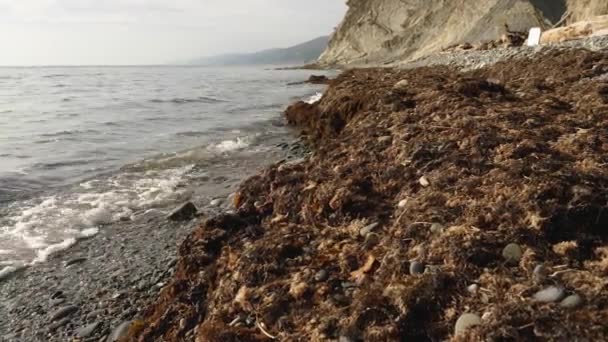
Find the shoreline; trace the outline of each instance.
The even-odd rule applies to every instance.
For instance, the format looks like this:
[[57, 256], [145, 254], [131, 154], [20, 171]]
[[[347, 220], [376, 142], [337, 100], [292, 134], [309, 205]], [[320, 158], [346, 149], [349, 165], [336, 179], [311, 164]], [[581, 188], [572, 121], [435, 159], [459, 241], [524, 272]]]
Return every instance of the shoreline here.
[[[51, 255], [46, 262], [26, 267], [15, 272], [0, 281], [0, 297], [4, 298], [0, 303], [0, 340], [5, 341], [63, 341], [75, 338], [85, 341], [105, 340], [124, 323], [137, 318], [141, 310], [152, 302], [174, 272], [179, 244], [199, 225], [200, 218], [195, 218], [188, 221], [176, 222], [167, 219], [168, 212], [153, 210], [146, 214], [139, 215], [133, 221], [111, 224], [100, 228], [98, 235], [77, 241], [73, 246]], [[275, 148], [262, 154], [265, 158], [253, 157], [224, 165], [210, 165], [205, 181], [197, 184], [186, 184], [193, 191], [192, 201], [198, 209], [200, 217], [209, 217], [232, 210], [230, 200], [239, 183], [257, 169], [277, 160], [299, 158], [306, 150], [298, 139], [289, 133], [272, 138]]]

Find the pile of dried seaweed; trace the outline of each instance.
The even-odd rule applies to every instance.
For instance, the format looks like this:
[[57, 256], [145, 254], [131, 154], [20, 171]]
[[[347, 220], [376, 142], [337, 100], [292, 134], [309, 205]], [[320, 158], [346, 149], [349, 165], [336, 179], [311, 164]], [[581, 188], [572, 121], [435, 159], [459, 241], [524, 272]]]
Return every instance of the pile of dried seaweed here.
[[[608, 82], [608, 54], [583, 51], [553, 52], [529, 61], [510, 61], [465, 74], [443, 67], [409, 70], [367, 69], [347, 71], [333, 81], [323, 99], [314, 105], [295, 103], [286, 113], [288, 120], [302, 129], [316, 150], [312, 158], [276, 165], [243, 183], [235, 200], [238, 213], [209, 219], [181, 245], [177, 274], [158, 300], [130, 330], [131, 339], [145, 341], [196, 341], [331, 340], [349, 341], [500, 340], [608, 340]], [[468, 328], [455, 335], [455, 323], [464, 313], [471, 313]]]

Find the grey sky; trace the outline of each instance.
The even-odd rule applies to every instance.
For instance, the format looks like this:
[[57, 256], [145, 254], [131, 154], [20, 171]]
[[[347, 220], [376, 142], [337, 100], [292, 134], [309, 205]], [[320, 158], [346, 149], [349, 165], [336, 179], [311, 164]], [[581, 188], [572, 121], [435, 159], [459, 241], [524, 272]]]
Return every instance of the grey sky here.
[[346, 9], [345, 0], [99, 0], [0, 0], [0, 65], [71, 65], [94, 64], [156, 64], [230, 52], [240, 52], [293, 45], [329, 33], [337, 26]]

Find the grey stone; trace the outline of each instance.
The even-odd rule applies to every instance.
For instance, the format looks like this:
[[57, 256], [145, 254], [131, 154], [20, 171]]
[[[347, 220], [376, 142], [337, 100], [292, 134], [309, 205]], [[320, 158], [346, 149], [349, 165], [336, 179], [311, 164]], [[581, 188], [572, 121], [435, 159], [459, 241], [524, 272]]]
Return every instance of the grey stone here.
[[533, 297], [535, 301], [546, 303], [555, 302], [560, 300], [565, 297], [565, 292], [563, 288], [556, 286], [551, 286], [535, 293]]
[[92, 335], [95, 331], [100, 326], [100, 322], [96, 322], [91, 324], [90, 324], [80, 328], [76, 330], [76, 335], [81, 338], [86, 338]]
[[53, 306], [57, 306], [62, 304], [66, 302], [66, 299], [64, 298], [54, 298], [56, 299], [51, 299], [50, 303], [52, 307]]
[[534, 268], [533, 275], [533, 280], [538, 283], [542, 283], [547, 277], [548, 275], [548, 271], [547, 267], [543, 264], [539, 264]]
[[362, 237], [366, 237], [369, 233], [373, 232], [379, 225], [380, 224], [376, 222], [371, 224], [370, 224], [362, 228], [361, 228], [359, 232]]
[[412, 261], [410, 264], [409, 269], [409, 273], [412, 275], [420, 275], [424, 273], [426, 268], [425, 264], [421, 262], [416, 261]]
[[64, 318], [60, 320], [53, 323], [49, 325], [49, 331], [54, 331], [61, 327], [65, 326], [66, 325], [70, 322], [70, 319], [68, 318]]
[[443, 232], [445, 230], [445, 226], [439, 223], [433, 223], [430, 228], [430, 231], [435, 234], [439, 234]]
[[108, 342], [115, 342], [117, 341], [126, 335], [131, 324], [131, 321], [125, 321], [116, 327], [108, 337], [106, 340]]
[[472, 327], [477, 326], [482, 324], [482, 320], [481, 319], [478, 315], [470, 313], [465, 313], [459, 317], [455, 325], [455, 335], [459, 335], [463, 333], [467, 330]]
[[502, 255], [504, 259], [508, 262], [512, 264], [518, 264], [521, 259], [523, 255], [523, 252], [521, 248], [518, 244], [512, 243], [503, 248]]
[[168, 215], [168, 219], [172, 221], [187, 221], [195, 217], [198, 211], [195, 205], [191, 202], [188, 202], [181, 205]]
[[467, 291], [472, 294], [476, 294], [477, 293], [479, 289], [479, 285], [475, 284], [474, 284], [467, 286]]
[[329, 273], [325, 270], [319, 270], [315, 275], [315, 277], [314, 277], [317, 282], [322, 282], [328, 279], [329, 275]]
[[69, 305], [61, 308], [54, 312], [51, 316], [51, 321], [57, 321], [70, 315], [78, 311], [78, 307], [73, 305]]
[[65, 263], [65, 267], [68, 267], [77, 264], [82, 263], [88, 259], [84, 257], [79, 257], [81, 258], [75, 258], [70, 260]]
[[218, 207], [222, 205], [223, 201], [220, 199], [214, 199], [210, 202], [210, 206], [214, 207]]
[[560, 307], [565, 308], [572, 309], [580, 306], [583, 302], [583, 301], [582, 297], [577, 294], [574, 294], [567, 297], [560, 302]]

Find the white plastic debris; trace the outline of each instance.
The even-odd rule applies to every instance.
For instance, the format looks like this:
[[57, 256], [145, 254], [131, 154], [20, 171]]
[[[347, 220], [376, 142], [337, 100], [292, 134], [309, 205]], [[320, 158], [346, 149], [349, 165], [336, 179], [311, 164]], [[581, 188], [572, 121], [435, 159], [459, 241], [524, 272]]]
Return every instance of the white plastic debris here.
[[527, 46], [532, 47], [537, 46], [540, 44], [541, 34], [542, 32], [540, 27], [534, 27], [530, 29], [528, 38], [526, 44]]

